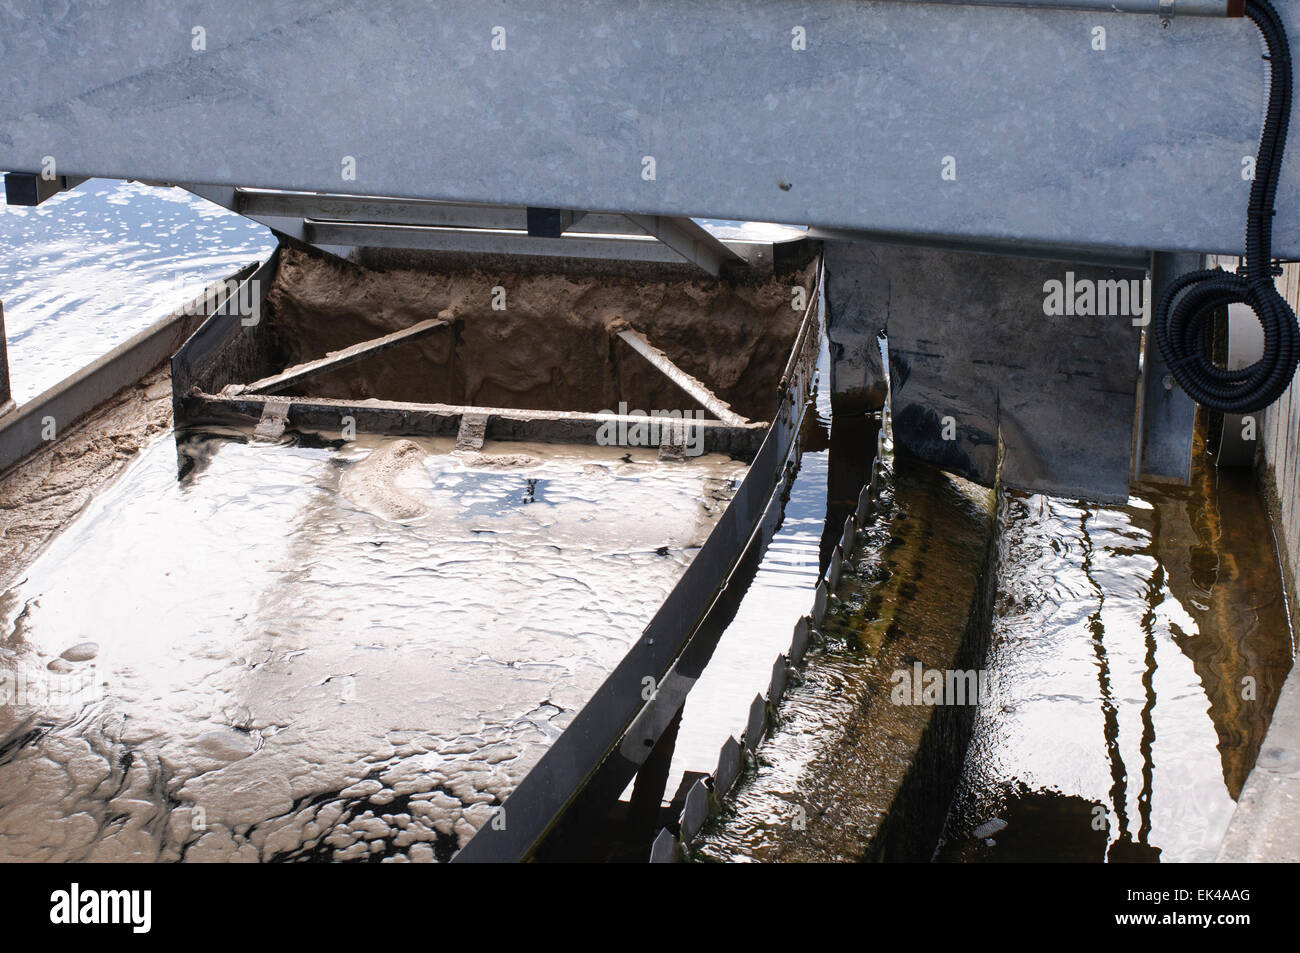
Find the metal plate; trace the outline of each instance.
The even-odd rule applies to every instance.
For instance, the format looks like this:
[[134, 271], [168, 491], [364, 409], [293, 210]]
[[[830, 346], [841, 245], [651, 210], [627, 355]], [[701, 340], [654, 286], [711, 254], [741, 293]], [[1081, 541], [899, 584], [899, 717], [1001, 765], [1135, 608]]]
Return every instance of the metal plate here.
[[[1186, 483], [1190, 479], [1195, 404], [1175, 382], [1167, 367], [1156, 343], [1153, 328], [1148, 326], [1145, 333], [1146, 342], [1143, 348], [1141, 415], [1137, 424], [1136, 462], [1133, 474], [1136, 479], [1158, 479]], [[1151, 288], [1152, 306], [1158, 300], [1170, 281], [1182, 274], [1204, 268], [1204, 257], [1196, 254], [1153, 254], [1151, 258]]]
[[[1223, 414], [1219, 446], [1214, 459], [1219, 467], [1248, 467], [1254, 464], [1260, 443], [1259, 437], [1263, 422], [1263, 411], [1247, 415]], [[1258, 360], [1264, 354], [1265, 341], [1262, 328], [1249, 305], [1238, 303], [1228, 305], [1228, 343], [1227, 366], [1231, 369], [1246, 367]]]
[[722, 746], [714, 776], [715, 782], [715, 793], [720, 798], [724, 796], [731, 790], [740, 774], [742, 759], [742, 750], [740, 745], [734, 737], [729, 736]]
[[884, 391], [879, 356], [873, 358], [876, 336], [882, 328], [888, 335], [893, 436], [895, 449], [989, 487], [999, 478], [1008, 487], [1107, 501], [1127, 500], [1139, 369], [1140, 310], [1115, 298], [1115, 314], [1050, 314], [1048, 282], [1061, 282], [1061, 295], [1082, 306], [1082, 291], [1071, 298], [1069, 289], [1103, 288], [1102, 282], [1124, 282], [1126, 294], [1140, 288], [1143, 272], [891, 245], [828, 243], [825, 252], [830, 337], [841, 345], [845, 370], [836, 377], [837, 398], [842, 385], [851, 399]]
[[779, 705], [785, 691], [788, 682], [790, 666], [789, 661], [785, 655], [779, 655], [774, 663], [767, 696], [768, 704], [774, 709]]
[[762, 740], [766, 726], [766, 720], [767, 708], [765, 700], [762, 695], [756, 695], [750, 707], [743, 739], [746, 746], [751, 752], [756, 751]]
[[681, 836], [682, 841], [690, 841], [699, 831], [709, 816], [710, 794], [709, 790], [702, 780], [697, 780], [688, 793], [680, 820]]
[[670, 831], [665, 828], [660, 830], [652, 844], [650, 862], [655, 863], [673, 863], [678, 860], [677, 841]]
[[796, 623], [791, 645], [788, 656], [793, 665], [799, 665], [805, 654], [809, 645], [810, 621], [806, 615]]
[[[579, 209], [725, 218], [1044, 243], [1239, 252], [1248, 187], [1240, 161], [1257, 149], [1266, 76], [1256, 29], [1245, 20], [1174, 19], [1166, 30], [1156, 17], [846, 0], [655, 0], [523, 0], [486, 6], [479, 0], [377, 0], [360, 6], [313, 0], [284, 5], [244, 0], [71, 4], [21, 0], [0, 8], [0, 54], [8, 83], [0, 107], [0, 168], [36, 172], [49, 154], [62, 173]], [[1275, 226], [1275, 252], [1300, 257], [1300, 162], [1284, 167]], [[1292, 36], [1300, 36], [1300, 3], [1281, 3]], [[235, 130], [212, 149], [199, 130]], [[956, 179], [941, 178], [946, 155], [956, 160]], [[1096, 26], [1106, 29], [1106, 49], [1092, 49]], [[655, 178], [643, 178], [644, 156], [655, 157]]]

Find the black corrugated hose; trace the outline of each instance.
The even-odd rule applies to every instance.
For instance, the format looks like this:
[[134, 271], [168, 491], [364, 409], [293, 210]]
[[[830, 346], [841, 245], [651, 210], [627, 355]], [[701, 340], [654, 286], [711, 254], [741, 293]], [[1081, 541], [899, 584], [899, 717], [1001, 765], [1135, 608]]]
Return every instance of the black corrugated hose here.
[[[1270, 69], [1268, 104], [1249, 200], [1244, 265], [1234, 274], [1216, 268], [1188, 273], [1172, 282], [1158, 303], [1154, 316], [1156, 340], [1166, 364], [1186, 393], [1199, 404], [1228, 413], [1248, 413], [1265, 408], [1278, 399], [1290, 384], [1300, 360], [1300, 333], [1295, 314], [1274, 286], [1274, 275], [1279, 273], [1271, 257], [1272, 222], [1274, 203], [1286, 140], [1292, 100], [1292, 74], [1288, 40], [1280, 18], [1269, 0], [1245, 0], [1245, 16], [1255, 23], [1264, 37]], [[1246, 303], [1253, 309], [1264, 331], [1264, 354], [1255, 364], [1236, 370], [1221, 369], [1211, 361], [1208, 325], [1215, 310], [1230, 303]]]

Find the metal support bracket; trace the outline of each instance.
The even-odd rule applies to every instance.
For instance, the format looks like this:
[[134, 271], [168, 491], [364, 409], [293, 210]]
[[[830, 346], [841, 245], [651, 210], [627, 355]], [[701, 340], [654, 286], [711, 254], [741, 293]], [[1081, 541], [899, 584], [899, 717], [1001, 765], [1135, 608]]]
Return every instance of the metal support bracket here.
[[60, 175], [46, 178], [43, 174], [22, 172], [10, 172], [5, 174], [5, 191], [7, 205], [31, 207], [38, 205], [54, 195], [74, 188], [86, 181], [86, 177]]
[[1204, 256], [1196, 254], [1155, 252], [1150, 256], [1150, 290], [1146, 307], [1147, 324], [1144, 330], [1143, 360], [1133, 475], [1134, 479], [1153, 479], [1186, 483], [1190, 480], [1195, 404], [1176, 383], [1158, 348], [1150, 321], [1155, 305], [1171, 282], [1181, 274], [1204, 268]]
[[279, 373], [259, 380], [242, 387], [232, 388], [232, 393], [272, 394], [325, 372], [340, 369], [404, 343], [424, 337], [435, 331], [449, 326], [446, 321], [434, 318], [425, 320], [409, 327], [372, 339], [360, 342], [335, 352], [330, 352], [323, 358], [290, 367]]

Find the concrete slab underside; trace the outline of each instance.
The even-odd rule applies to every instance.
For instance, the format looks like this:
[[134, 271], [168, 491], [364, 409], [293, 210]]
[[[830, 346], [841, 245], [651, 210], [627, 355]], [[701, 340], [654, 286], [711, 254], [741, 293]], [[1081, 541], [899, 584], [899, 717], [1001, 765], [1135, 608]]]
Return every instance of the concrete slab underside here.
[[[38, 172], [51, 155], [60, 173], [582, 209], [788, 222], [889, 232], [1165, 250], [1239, 252], [1248, 187], [1241, 160], [1256, 151], [1267, 74], [1256, 29], [1247, 21], [1174, 18], [1166, 30], [1157, 17], [939, 6], [913, 2], [676, 0], [634, 5], [617, 0], [518, 0], [486, 10], [476, 0], [446, 0], [433, 11], [416, 0], [384, 0], [356, 8], [318, 0], [282, 7], [247, 0], [52, 7], [25, 0], [0, 11], [0, 48], [11, 90], [0, 105], [0, 168]], [[1282, 169], [1274, 251], [1300, 256], [1300, 166], [1293, 157]], [[213, 145], [194, 133], [215, 124], [238, 132]], [[1300, 35], [1300, 4], [1279, 5], [1293, 35]], [[1105, 28], [1105, 49], [1094, 49], [1095, 27]]]

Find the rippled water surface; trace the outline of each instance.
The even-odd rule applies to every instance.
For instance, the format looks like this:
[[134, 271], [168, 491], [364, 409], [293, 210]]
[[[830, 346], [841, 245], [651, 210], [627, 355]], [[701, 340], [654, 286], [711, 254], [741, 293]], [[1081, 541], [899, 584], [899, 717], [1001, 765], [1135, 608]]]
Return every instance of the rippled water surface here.
[[337, 449], [317, 439], [273, 446], [198, 434], [181, 443], [185, 477], [177, 480], [177, 447], [169, 438], [155, 443], [52, 544], [0, 604], [0, 663], [21, 703], [0, 707], [0, 859], [445, 859], [485, 821], [637, 637], [721, 514], [745, 466], [718, 455], [662, 466], [649, 451], [508, 444], [499, 457], [458, 457], [447, 443], [364, 439]]
[[685, 705], [670, 770], [668, 795], [672, 796], [685, 772], [711, 774], [716, 766], [721, 745], [729, 735], [738, 735], [744, 726], [753, 697], [768, 690], [774, 659], [789, 648], [795, 623], [808, 612], [821, 571], [820, 551], [827, 515], [830, 450], [826, 447], [831, 425], [830, 396], [825, 384], [829, 379], [829, 356], [824, 337], [817, 372], [818, 385], [813, 402], [806, 412], [803, 438], [796, 458], [799, 468], [781, 511], [781, 521], [746, 587], [739, 605]]
[[[1219, 472], [1201, 457], [1191, 486], [1138, 486], [1126, 506], [1106, 507], [1013, 492], [1004, 494], [998, 516], [997, 601], [987, 664], [988, 690], [978, 707], [973, 736], [936, 859], [948, 861], [1213, 861], [1246, 776], [1253, 764], [1291, 661], [1292, 645], [1270, 523], [1249, 473]], [[776, 732], [759, 750], [756, 767], [695, 849], [702, 859], [853, 859], [857, 840], [820, 831], [816, 856], [794, 823], [818, 824], [845, 807], [826, 800], [864, 780], [838, 776], [854, 765], [834, 757], [837, 739], [857, 717], [873, 656], [851, 639], [830, 641], [810, 653], [804, 677], [783, 700]], [[942, 540], [917, 536], [915, 521], [898, 522], [889, 482], [875, 524], [859, 535], [858, 569], [869, 574], [893, 552], [933, 550]], [[905, 600], [914, 585], [943, 586], [942, 572], [879, 587]], [[885, 601], [860, 621], [866, 634], [904, 604]], [[886, 728], [873, 721], [858, 727], [868, 734]]]
[[0, 299], [3, 303], [13, 397], [20, 404], [49, 388], [198, 294], [207, 283], [226, 276], [245, 264], [266, 258], [276, 243], [266, 228], [182, 190], [92, 178], [72, 191], [57, 194], [33, 209], [0, 204]]
[[1009, 494], [1001, 513], [1000, 599], [988, 668], [992, 689], [979, 714], [964, 776], [939, 858], [953, 860], [1213, 861], [1246, 775], [1253, 763], [1291, 659], [1291, 640], [1267, 515], [1247, 474], [1218, 471], [1199, 465], [1191, 487], [1140, 486], [1125, 507], [1095, 507], [1038, 496]]

